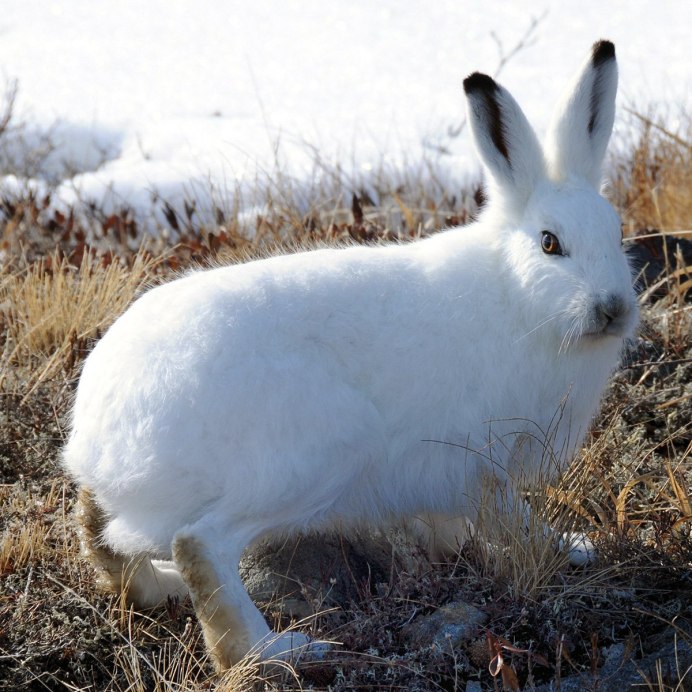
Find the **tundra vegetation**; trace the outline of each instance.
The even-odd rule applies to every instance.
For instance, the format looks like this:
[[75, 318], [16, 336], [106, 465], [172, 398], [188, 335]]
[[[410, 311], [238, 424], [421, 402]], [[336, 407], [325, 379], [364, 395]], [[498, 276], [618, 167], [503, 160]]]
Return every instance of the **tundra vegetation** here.
[[[397, 689], [417, 690], [534, 689], [550, 682], [564, 689], [579, 675], [579, 689], [621, 689], [632, 682], [652, 690], [682, 690], [692, 682], [692, 350], [690, 341], [692, 276], [692, 120], [631, 111], [636, 136], [610, 147], [608, 196], [622, 216], [625, 242], [637, 267], [643, 325], [609, 386], [604, 406], [581, 453], [557, 484], [530, 493], [537, 518], [585, 531], [599, 549], [595, 563], [573, 568], [546, 538], [539, 523], [527, 527], [510, 513], [505, 521], [486, 526], [449, 561], [437, 564], [399, 535], [392, 537], [393, 568], [374, 577], [361, 565], [344, 564], [352, 579], [352, 596], [336, 608], [324, 607], [331, 580], [305, 594], [314, 615], [295, 623], [279, 602], [266, 604], [266, 616], [279, 628], [295, 625], [317, 638], [340, 642], [323, 659], [267, 668], [250, 655], [220, 677], [212, 670], [190, 602], [171, 601], [161, 610], [136, 613], [121, 596], [102, 593], [91, 565], [81, 557], [74, 513], [76, 490], [60, 468], [59, 453], [65, 439], [71, 399], [83, 359], [106, 328], [143, 289], [188, 269], [319, 244], [381, 242], [414, 238], [470, 221], [484, 202], [480, 180], [459, 191], [413, 177], [394, 187], [383, 176], [377, 181], [378, 205], [362, 190], [315, 181], [306, 199], [289, 179], [257, 182], [264, 196], [263, 210], [249, 222], [233, 201], [218, 208], [214, 227], [199, 225], [192, 198], [182, 214], [166, 206], [167, 227], [148, 235], [130, 209], [106, 215], [96, 206], [58, 212], [47, 194], [19, 193], [0, 202], [0, 690]], [[472, 606], [482, 622], [460, 642], [448, 635], [427, 640], [411, 636], [411, 625], [451, 603]], [[0, 121], [0, 135], [12, 123], [10, 110]]]

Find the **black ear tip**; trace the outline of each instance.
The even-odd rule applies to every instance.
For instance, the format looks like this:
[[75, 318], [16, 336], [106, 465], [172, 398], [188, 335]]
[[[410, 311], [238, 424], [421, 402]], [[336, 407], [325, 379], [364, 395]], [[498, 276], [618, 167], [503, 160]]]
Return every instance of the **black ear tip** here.
[[467, 95], [474, 93], [480, 93], [494, 92], [498, 87], [495, 81], [487, 75], [477, 72], [476, 71], [463, 80], [463, 84], [464, 90]]
[[615, 60], [615, 47], [613, 43], [607, 40], [601, 40], [593, 44], [592, 51], [592, 64], [596, 67], [609, 60]]

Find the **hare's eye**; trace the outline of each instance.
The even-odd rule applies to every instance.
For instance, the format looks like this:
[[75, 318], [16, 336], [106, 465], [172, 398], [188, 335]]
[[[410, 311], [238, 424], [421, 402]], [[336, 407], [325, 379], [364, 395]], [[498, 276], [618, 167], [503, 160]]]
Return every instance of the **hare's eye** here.
[[561, 246], [557, 237], [552, 233], [548, 231], [543, 231], [542, 235], [541, 246], [544, 253], [556, 255], [562, 255], [563, 253]]

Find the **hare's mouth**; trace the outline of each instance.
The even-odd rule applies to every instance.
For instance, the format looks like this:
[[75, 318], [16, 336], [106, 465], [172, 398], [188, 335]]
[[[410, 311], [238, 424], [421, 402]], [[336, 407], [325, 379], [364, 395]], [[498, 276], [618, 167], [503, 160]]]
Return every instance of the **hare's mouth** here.
[[609, 337], [622, 338], [625, 336], [627, 329], [626, 323], [619, 320], [617, 322], [613, 321], [604, 323], [600, 325], [587, 328], [587, 329], [582, 332], [582, 336], [587, 338], [594, 339], [605, 338]]
[[597, 338], [613, 337], [620, 338], [625, 337], [631, 325], [632, 309], [625, 299], [615, 296], [610, 296], [603, 300], [595, 302], [592, 306], [582, 335], [586, 337]]

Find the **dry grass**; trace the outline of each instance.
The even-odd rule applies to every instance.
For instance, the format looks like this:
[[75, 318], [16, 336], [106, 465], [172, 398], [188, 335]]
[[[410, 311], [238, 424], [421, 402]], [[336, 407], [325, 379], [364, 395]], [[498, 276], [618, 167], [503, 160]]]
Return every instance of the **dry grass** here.
[[[689, 246], [672, 232], [692, 228], [690, 121], [674, 131], [655, 118], [641, 118], [640, 138], [619, 162], [612, 190], [633, 248], [661, 269], [642, 274], [643, 337], [612, 382], [603, 412], [586, 447], [556, 488], [530, 494], [534, 513], [527, 524], [523, 506], [510, 506], [497, 521], [484, 523], [452, 563], [436, 565], [405, 543], [406, 561], [379, 583], [359, 573], [359, 599], [313, 619], [314, 634], [344, 642], [329, 659], [271, 671], [250, 656], [221, 677], [213, 675], [190, 604], [170, 602], [164, 610], [138, 614], [98, 591], [93, 570], [80, 558], [72, 511], [75, 491], [62, 475], [57, 461], [79, 363], [93, 343], [146, 283], [193, 265], [299, 243], [361, 241], [421, 235], [436, 226], [468, 220], [481, 200], [476, 190], [457, 196], [416, 192], [417, 179], [394, 192], [382, 181], [383, 205], [375, 208], [360, 194], [347, 209], [316, 195], [309, 212], [300, 211], [290, 187], [275, 185], [253, 238], [244, 237], [240, 220], [226, 209], [216, 228], [195, 227], [194, 216], [169, 222], [176, 242], [158, 239], [147, 253], [134, 250], [139, 229], [127, 214], [100, 218], [95, 231], [31, 198], [2, 202], [0, 297], [0, 689], [118, 690], [465, 689], [467, 681], [480, 681], [486, 689], [562, 681], [577, 670], [600, 689], [614, 689], [596, 675], [612, 652], [638, 660], [644, 689], [683, 690], [692, 677], [683, 660], [692, 642], [692, 408], [691, 281]], [[456, 599], [473, 604], [487, 616], [486, 631], [462, 647], [410, 647], [402, 634], [415, 617]], [[572, 569], [545, 527], [548, 522], [559, 532], [584, 530], [599, 547], [596, 565]], [[657, 651], [681, 654], [655, 664]]]
[[666, 118], [653, 112], [646, 114], [632, 110], [628, 113], [638, 126], [638, 135], [634, 142], [620, 143], [625, 149], [616, 162], [612, 187], [615, 203], [622, 213], [628, 235], [640, 234], [642, 230], [654, 228], [664, 232], [672, 232], [692, 228], [692, 118], [688, 112], [682, 112], [673, 129], [668, 123], [674, 118]]
[[85, 253], [79, 265], [75, 266], [57, 251], [35, 262], [24, 270], [4, 275], [0, 287], [0, 317], [4, 324], [5, 346], [3, 354], [4, 373], [7, 377], [11, 367], [20, 365], [31, 372], [24, 384], [27, 396], [40, 382], [53, 378], [61, 370], [69, 376], [87, 349], [90, 341], [97, 339], [114, 320], [123, 312], [146, 281], [151, 278], [155, 262], [147, 252], [137, 252], [129, 266]]

